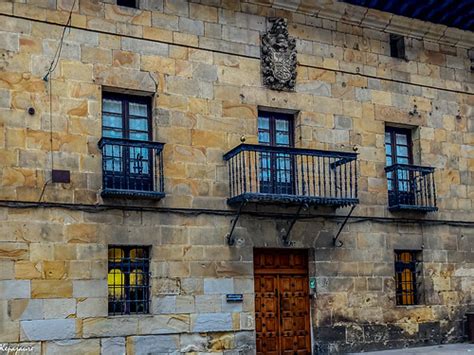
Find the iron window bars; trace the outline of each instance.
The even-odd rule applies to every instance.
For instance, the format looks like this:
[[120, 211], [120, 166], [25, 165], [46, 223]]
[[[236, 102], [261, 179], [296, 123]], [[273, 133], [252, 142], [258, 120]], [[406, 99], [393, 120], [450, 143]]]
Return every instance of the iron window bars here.
[[224, 155], [224, 160], [228, 161], [228, 167], [230, 194], [229, 204], [247, 201], [256, 201], [290, 203], [301, 203], [331, 205], [337, 207], [358, 204], [357, 180], [358, 172], [356, 153], [337, 152], [286, 147], [282, 147], [248, 144], [241, 144]]
[[393, 164], [384, 168], [390, 178], [388, 193], [389, 210], [393, 211], [400, 210], [415, 210], [427, 212], [433, 211], [437, 211], [436, 190], [434, 175], [434, 167], [429, 167], [419, 166], [408, 164]]
[[134, 140], [119, 138], [111, 138], [103, 137], [99, 142], [99, 147], [102, 151], [103, 190], [101, 196], [117, 196], [163, 198], [164, 194], [163, 159], [162, 152], [164, 144], [155, 142]]
[[109, 315], [140, 314], [144, 314], [149, 313], [150, 300], [149, 279], [149, 248], [141, 246], [109, 246], [108, 269], [108, 307]]
[[396, 305], [416, 305], [421, 303], [422, 297], [422, 288], [421, 284], [422, 280], [422, 271], [421, 252], [419, 251], [395, 250], [395, 257], [396, 295]]

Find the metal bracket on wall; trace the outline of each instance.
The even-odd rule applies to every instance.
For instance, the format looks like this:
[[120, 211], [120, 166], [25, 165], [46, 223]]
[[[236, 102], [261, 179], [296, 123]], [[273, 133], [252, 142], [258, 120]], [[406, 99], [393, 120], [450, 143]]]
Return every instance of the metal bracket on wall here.
[[291, 245], [291, 241], [289, 237], [292, 230], [296, 222], [299, 217], [302, 210], [307, 210], [309, 206], [308, 207], [308, 203], [302, 202], [299, 207], [291, 222], [290, 223], [288, 230], [284, 235], [283, 233], [281, 237], [283, 245], [287, 247]]
[[235, 245], [235, 241], [234, 230], [236, 226], [237, 222], [240, 217], [242, 209], [246, 204], [247, 202], [247, 200], [243, 200], [240, 205], [238, 210], [237, 214], [232, 221], [232, 226], [230, 231], [231, 232], [226, 235], [227, 243], [229, 246], [233, 246]]
[[[356, 206], [357, 205], [353, 205], [347, 216], [345, 218], [336, 235], [333, 239], [333, 245], [338, 247], [342, 247], [343, 246], [343, 242], [339, 240], [339, 241], [338, 240], [339, 236], [352, 213]], [[337, 242], [339, 242], [339, 244], [337, 245], [336, 246]]]

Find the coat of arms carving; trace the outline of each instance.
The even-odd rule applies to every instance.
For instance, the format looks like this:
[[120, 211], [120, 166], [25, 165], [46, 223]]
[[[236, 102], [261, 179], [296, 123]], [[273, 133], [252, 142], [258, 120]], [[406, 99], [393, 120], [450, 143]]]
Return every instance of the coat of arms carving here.
[[283, 18], [271, 18], [272, 28], [262, 36], [262, 56], [261, 60], [263, 79], [264, 85], [272, 89], [282, 91], [290, 91], [294, 90], [296, 79], [296, 66], [297, 62], [296, 53], [296, 44], [295, 39], [289, 37], [287, 25], [287, 20]]

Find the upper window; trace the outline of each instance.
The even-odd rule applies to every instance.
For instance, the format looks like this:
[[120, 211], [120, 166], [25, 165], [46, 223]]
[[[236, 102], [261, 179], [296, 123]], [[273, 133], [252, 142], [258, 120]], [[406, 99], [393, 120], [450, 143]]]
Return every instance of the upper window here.
[[387, 166], [394, 164], [410, 164], [413, 162], [412, 153], [412, 147], [411, 130], [406, 128], [390, 127], [387, 126], [385, 130], [386, 161]]
[[404, 37], [400, 35], [390, 34], [390, 49], [391, 57], [399, 58], [402, 59], [406, 59], [405, 52], [405, 44]]
[[[386, 165], [389, 166], [395, 164], [412, 164], [413, 161], [412, 156], [411, 130], [407, 129], [392, 127], [386, 127], [385, 135]], [[401, 172], [396, 176], [392, 173], [387, 173], [389, 191], [394, 189], [394, 179], [397, 178], [399, 189], [407, 191], [409, 190], [410, 178], [409, 173]]]
[[[294, 188], [293, 175], [294, 177], [294, 169], [293, 158], [290, 154], [280, 153], [262, 152], [260, 156], [260, 192], [274, 194], [293, 194]], [[293, 147], [293, 116], [287, 114], [259, 111], [258, 124], [258, 140], [260, 144], [278, 147]]]
[[133, 96], [111, 93], [104, 93], [103, 98], [102, 116], [103, 118], [103, 136], [113, 138], [125, 138], [144, 141], [151, 140], [152, 136], [151, 132], [150, 107], [150, 99], [146, 97]]
[[149, 281], [149, 248], [138, 246], [110, 246], [108, 253], [108, 307], [110, 315], [137, 314], [144, 314], [149, 313], [150, 298]]
[[138, 0], [117, 0], [117, 5], [122, 6], [134, 8], [135, 8], [139, 7], [137, 5]]
[[102, 131], [103, 137], [99, 143], [102, 153], [103, 187], [102, 196], [122, 196], [160, 198], [164, 197], [163, 172], [163, 143], [152, 142], [151, 107], [151, 99], [147, 97], [132, 96], [120, 94], [104, 93], [102, 105]]
[[416, 305], [421, 303], [422, 297], [421, 291], [422, 273], [421, 252], [419, 251], [395, 250], [395, 263], [396, 285], [396, 305]]

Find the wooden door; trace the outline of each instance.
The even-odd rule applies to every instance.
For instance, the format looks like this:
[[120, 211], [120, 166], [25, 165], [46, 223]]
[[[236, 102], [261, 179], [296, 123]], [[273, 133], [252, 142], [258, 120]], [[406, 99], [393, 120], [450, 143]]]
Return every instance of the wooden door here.
[[310, 334], [308, 280], [308, 259], [306, 250], [290, 250], [256, 249], [254, 253], [255, 283], [256, 340], [257, 346], [257, 354], [278, 355], [298, 355], [311, 353]]

